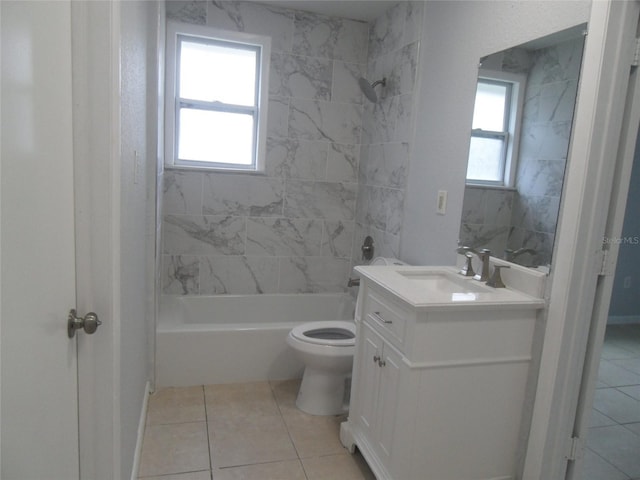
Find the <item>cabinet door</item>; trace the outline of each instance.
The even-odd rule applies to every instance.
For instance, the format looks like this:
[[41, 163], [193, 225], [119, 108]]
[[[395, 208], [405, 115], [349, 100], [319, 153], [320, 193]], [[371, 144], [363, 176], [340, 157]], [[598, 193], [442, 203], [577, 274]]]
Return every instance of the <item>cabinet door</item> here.
[[391, 449], [396, 419], [396, 411], [398, 400], [398, 396], [401, 362], [401, 355], [391, 346], [387, 343], [383, 343], [382, 360], [379, 368], [380, 376], [377, 411], [377, 427], [376, 436], [378, 443], [379, 450], [385, 464], [389, 465], [388, 459], [391, 454]]
[[381, 369], [376, 359], [382, 358], [383, 350], [383, 342], [380, 336], [376, 333], [364, 322], [362, 325], [362, 347], [360, 351], [361, 355], [359, 359], [360, 368], [358, 385], [359, 391], [358, 419], [363, 429], [370, 438], [375, 437], [376, 421], [376, 413]]

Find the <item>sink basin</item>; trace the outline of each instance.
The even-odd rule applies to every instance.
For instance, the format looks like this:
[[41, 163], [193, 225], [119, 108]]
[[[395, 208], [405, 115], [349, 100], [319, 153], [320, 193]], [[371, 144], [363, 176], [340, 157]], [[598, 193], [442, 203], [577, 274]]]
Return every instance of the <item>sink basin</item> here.
[[[449, 266], [418, 266], [394, 265], [392, 266], [358, 266], [354, 268], [364, 281], [365, 286], [372, 283], [391, 292], [412, 306], [433, 311], [441, 310], [462, 311], [473, 309], [485, 309], [541, 308], [545, 303], [543, 299], [509, 287], [503, 288], [491, 288], [484, 283], [459, 274], [459, 267]], [[530, 269], [519, 267], [524, 272], [528, 273]]]
[[447, 272], [437, 271], [398, 271], [397, 273], [408, 280], [413, 284], [421, 288], [435, 292], [445, 294], [457, 294], [480, 293], [487, 292], [487, 287], [468, 278], [457, 276]]

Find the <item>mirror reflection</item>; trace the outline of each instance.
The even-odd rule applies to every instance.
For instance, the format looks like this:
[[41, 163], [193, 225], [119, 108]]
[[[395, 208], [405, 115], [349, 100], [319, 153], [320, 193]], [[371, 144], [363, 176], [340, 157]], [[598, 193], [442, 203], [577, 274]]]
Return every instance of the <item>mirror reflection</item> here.
[[492, 255], [529, 267], [550, 266], [559, 211], [584, 44], [585, 24], [481, 58], [470, 144], [469, 162], [459, 238], [460, 246], [467, 246], [475, 250], [490, 249]]

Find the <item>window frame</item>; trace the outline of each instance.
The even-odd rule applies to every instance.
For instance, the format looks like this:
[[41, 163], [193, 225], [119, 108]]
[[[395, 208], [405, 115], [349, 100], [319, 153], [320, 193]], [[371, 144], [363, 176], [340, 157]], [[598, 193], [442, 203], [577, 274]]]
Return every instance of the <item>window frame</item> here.
[[[166, 51], [164, 125], [164, 168], [212, 170], [230, 172], [263, 173], [265, 168], [268, 88], [271, 42], [269, 37], [241, 32], [227, 31], [205, 26], [168, 21], [166, 32]], [[256, 64], [256, 90], [254, 106], [242, 106], [214, 101], [210, 102], [179, 98], [179, 45], [184, 39], [207, 44], [217, 44], [228, 46], [238, 45], [239, 49], [253, 50], [257, 52]], [[252, 115], [254, 122], [252, 163], [248, 165], [224, 162], [218, 162], [182, 159], [178, 157], [179, 116], [181, 108], [193, 108], [206, 111], [237, 113]]]
[[[504, 188], [514, 188], [515, 184], [518, 160], [520, 137], [527, 75], [507, 72], [479, 69], [478, 82], [509, 85], [510, 94], [505, 105], [506, 131], [489, 131], [477, 129], [472, 129], [470, 138], [503, 138], [505, 147], [503, 147], [501, 171], [503, 179], [495, 181], [472, 179], [466, 178], [466, 184], [471, 185]], [[474, 109], [475, 107], [475, 96], [474, 98]]]

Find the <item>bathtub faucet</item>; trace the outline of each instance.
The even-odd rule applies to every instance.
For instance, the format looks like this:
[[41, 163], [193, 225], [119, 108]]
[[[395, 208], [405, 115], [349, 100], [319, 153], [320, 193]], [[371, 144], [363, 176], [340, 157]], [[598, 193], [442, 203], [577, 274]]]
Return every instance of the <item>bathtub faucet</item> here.
[[348, 283], [348, 287], [360, 286], [360, 278], [349, 278]]

